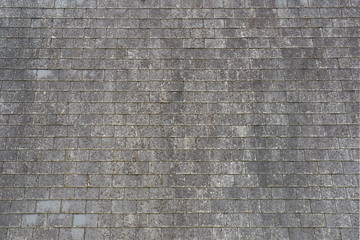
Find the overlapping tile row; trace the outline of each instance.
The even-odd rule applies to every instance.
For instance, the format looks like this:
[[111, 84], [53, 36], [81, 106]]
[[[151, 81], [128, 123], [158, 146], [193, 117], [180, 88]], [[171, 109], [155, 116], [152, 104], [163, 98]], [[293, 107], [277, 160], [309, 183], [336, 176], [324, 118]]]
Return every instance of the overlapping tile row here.
[[359, 239], [359, 130], [360, 2], [355, 0], [89, 0], [0, 0], [0, 153], [1, 166], [0, 185], [0, 239], [327, 239]]

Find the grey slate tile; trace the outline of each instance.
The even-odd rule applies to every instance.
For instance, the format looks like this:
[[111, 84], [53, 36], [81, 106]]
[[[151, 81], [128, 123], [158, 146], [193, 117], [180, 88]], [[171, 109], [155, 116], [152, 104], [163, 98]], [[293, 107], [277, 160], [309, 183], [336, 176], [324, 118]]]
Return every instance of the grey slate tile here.
[[0, 2], [0, 80], [0, 157], [1, 239], [230, 239], [357, 239], [359, 186], [358, 171], [359, 147], [358, 60], [359, 54], [357, 1], [273, 0], [201, 0], [71, 1], [65, 0], [43, 1], [5, 1]]

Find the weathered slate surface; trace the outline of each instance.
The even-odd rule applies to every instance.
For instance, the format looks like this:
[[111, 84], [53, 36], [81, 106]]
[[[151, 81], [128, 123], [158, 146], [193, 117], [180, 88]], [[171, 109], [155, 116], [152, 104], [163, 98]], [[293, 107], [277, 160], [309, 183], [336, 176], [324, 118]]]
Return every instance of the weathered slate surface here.
[[0, 239], [303, 239], [359, 239], [359, 73], [360, 1], [354, 0], [57, 0], [0, 0], [0, 156], [2, 173], [0, 177]]

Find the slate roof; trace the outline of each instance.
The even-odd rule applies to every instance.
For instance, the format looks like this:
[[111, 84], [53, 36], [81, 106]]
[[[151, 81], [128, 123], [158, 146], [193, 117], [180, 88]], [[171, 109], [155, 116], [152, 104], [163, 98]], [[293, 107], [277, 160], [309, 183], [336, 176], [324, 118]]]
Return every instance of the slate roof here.
[[0, 0], [0, 9], [0, 239], [280, 239], [303, 240], [359, 239], [359, 130], [360, 0], [80, 0]]

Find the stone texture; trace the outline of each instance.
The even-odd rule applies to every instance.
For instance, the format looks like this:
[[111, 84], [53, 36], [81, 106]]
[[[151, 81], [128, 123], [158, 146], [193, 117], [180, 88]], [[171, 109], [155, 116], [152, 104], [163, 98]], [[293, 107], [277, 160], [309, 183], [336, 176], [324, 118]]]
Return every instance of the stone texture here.
[[359, 1], [266, 0], [77, 0], [1, 0], [0, 8], [0, 239], [277, 239], [359, 239], [359, 234], [359, 46]]

